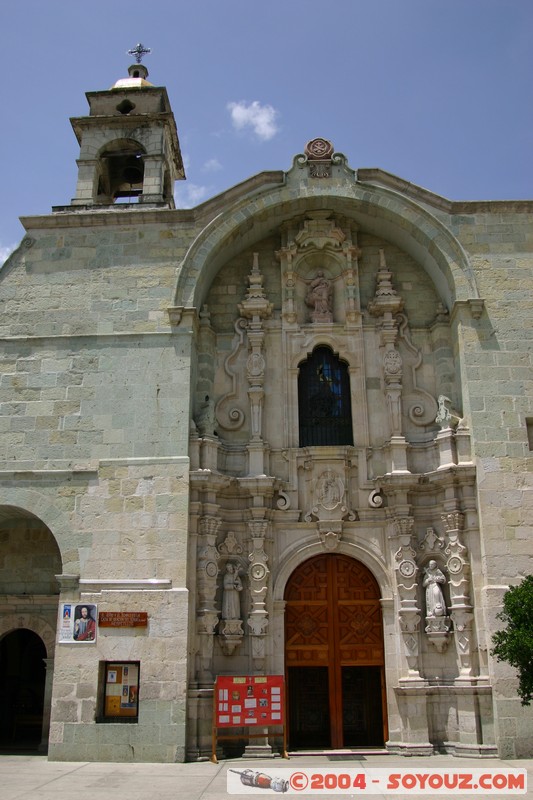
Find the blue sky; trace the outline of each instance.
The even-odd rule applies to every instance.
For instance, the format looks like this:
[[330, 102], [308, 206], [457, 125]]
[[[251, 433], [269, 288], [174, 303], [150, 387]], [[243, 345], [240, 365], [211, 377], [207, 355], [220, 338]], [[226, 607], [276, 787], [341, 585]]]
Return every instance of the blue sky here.
[[533, 199], [533, 4], [528, 0], [327, 0], [153, 0], [3, 0], [0, 11], [3, 77], [0, 84], [3, 192], [0, 201], [0, 260], [25, 235], [18, 216], [49, 213], [53, 205], [68, 204], [75, 192], [78, 147], [68, 119], [88, 112], [84, 91], [106, 89], [126, 74], [132, 59], [125, 52], [140, 41], [153, 50], [145, 60], [153, 84], [166, 86], [176, 119], [188, 180], [177, 184], [176, 199], [181, 207], [191, 207], [262, 170], [287, 169], [309, 139], [321, 136], [330, 139], [353, 167], [379, 167], [451, 199]]

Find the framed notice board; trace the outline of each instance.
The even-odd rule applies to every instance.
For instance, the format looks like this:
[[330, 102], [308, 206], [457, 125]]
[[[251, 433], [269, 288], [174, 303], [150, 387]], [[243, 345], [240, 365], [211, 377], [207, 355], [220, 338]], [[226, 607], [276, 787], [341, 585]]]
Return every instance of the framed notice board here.
[[129, 721], [136, 721], [138, 717], [139, 671], [139, 662], [105, 662], [104, 667], [104, 696], [103, 721], [121, 721], [125, 719]]
[[[218, 729], [228, 729], [233, 727], [264, 728], [278, 726], [283, 728], [283, 755], [286, 756], [285, 726], [285, 702], [284, 679], [282, 675], [258, 675], [254, 676], [217, 676], [214, 688], [213, 741], [212, 760], [216, 762], [216, 739], [239, 739], [243, 736], [217, 735]], [[260, 733], [246, 733], [247, 738], [265, 737], [264, 731]]]

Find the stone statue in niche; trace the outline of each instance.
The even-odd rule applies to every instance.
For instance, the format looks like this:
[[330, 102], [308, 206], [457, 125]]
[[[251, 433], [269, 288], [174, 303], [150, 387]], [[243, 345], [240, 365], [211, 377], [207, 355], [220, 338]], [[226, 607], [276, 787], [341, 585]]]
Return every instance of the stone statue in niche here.
[[432, 559], [429, 562], [424, 574], [423, 585], [426, 591], [426, 617], [440, 617], [446, 615], [446, 606], [441, 585], [445, 583], [446, 579], [443, 573], [438, 567], [436, 561]]
[[310, 281], [308, 290], [305, 299], [306, 305], [312, 309], [311, 317], [313, 322], [332, 322], [332, 288], [331, 281], [327, 278], [321, 269], [315, 278]]
[[222, 611], [221, 616], [223, 620], [240, 620], [240, 593], [244, 587], [238, 573], [238, 567], [232, 562], [227, 562], [226, 569], [223, 579]]

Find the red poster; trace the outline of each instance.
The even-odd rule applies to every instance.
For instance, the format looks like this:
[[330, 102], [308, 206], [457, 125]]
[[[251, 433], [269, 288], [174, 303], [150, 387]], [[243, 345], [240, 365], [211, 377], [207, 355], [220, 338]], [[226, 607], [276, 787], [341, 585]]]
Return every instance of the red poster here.
[[284, 678], [280, 675], [268, 675], [266, 676], [218, 676], [215, 683], [215, 727], [268, 726], [284, 725], [284, 690], [283, 686]]

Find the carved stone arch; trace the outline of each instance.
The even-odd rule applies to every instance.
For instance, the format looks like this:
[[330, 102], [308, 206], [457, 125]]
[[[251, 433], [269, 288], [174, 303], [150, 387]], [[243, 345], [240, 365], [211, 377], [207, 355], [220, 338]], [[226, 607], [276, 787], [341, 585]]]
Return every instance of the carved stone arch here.
[[357, 363], [358, 353], [350, 351], [346, 346], [348, 340], [344, 337], [337, 337], [328, 333], [317, 332], [307, 336], [303, 344], [299, 341], [297, 346], [294, 351], [290, 354], [290, 360], [289, 369], [293, 370], [297, 370], [300, 364], [308, 358], [316, 348], [322, 346], [329, 347], [335, 356], [347, 363], [350, 372], [355, 369], [359, 369], [361, 365]]
[[[309, 541], [304, 544], [300, 541], [291, 551], [287, 551], [281, 561], [273, 580], [273, 601], [283, 600], [287, 584], [292, 574], [297, 567], [314, 556], [324, 554], [324, 549], [322, 543], [317, 541]], [[382, 562], [372, 553], [356, 544], [341, 540], [335, 552], [352, 558], [362, 563], [372, 574], [376, 580], [380, 591], [382, 601], [392, 599], [393, 593], [388, 574]]]
[[242, 197], [210, 220], [191, 245], [179, 269], [174, 301], [175, 305], [199, 308], [204, 303], [213, 279], [226, 261], [245, 248], [253, 247], [255, 243], [281, 225], [288, 218], [310, 210], [327, 208], [353, 220], [360, 229], [382, 237], [409, 253], [431, 278], [444, 305], [450, 310], [455, 302], [479, 298], [475, 277], [464, 249], [446, 226], [425, 207], [402, 195], [381, 186], [367, 185], [347, 181], [335, 187], [336, 194], [323, 182], [314, 181], [306, 187], [305, 195], [295, 199], [287, 186], [267, 186], [262, 193]]
[[115, 200], [121, 197], [136, 197], [143, 193], [144, 181], [144, 158], [147, 153], [145, 146], [135, 139], [129, 138], [120, 138], [105, 142], [98, 152], [98, 180], [96, 200], [98, 202], [109, 199]]
[[340, 253], [328, 249], [320, 250], [314, 248], [310, 251], [301, 251], [296, 254], [293, 261], [293, 267], [294, 271], [300, 274], [322, 268], [328, 269], [334, 278], [338, 276], [342, 270], [345, 260]]
[[130, 137], [121, 136], [114, 139], [108, 136], [102, 135], [102, 142], [98, 149], [96, 157], [100, 158], [106, 153], [134, 152], [138, 151], [144, 154], [147, 152], [146, 148], [139, 139]]
[[[39, 520], [46, 526], [57, 545], [62, 563], [62, 572], [70, 574], [79, 574], [80, 570], [78, 549], [72, 546], [72, 525], [69, 515], [60, 510], [57, 505], [45, 495], [36, 490], [19, 487], [14, 487], [3, 490], [0, 498], [2, 502], [0, 506], [0, 519], [12, 516], [25, 516]], [[68, 550], [72, 560], [68, 562], [65, 559], [65, 554]]]
[[40, 637], [46, 649], [46, 658], [54, 659], [55, 647], [55, 639], [56, 633], [54, 628], [45, 619], [40, 617], [36, 614], [18, 613], [10, 613], [0, 616], [0, 639], [12, 632], [19, 629], [26, 629], [31, 631]]
[[298, 282], [303, 284], [316, 276], [319, 270], [324, 272], [326, 277], [334, 284], [337, 282], [346, 266], [346, 262], [341, 253], [327, 249], [319, 250], [313, 247], [311, 250], [299, 251], [294, 257], [292, 264], [292, 268]]

